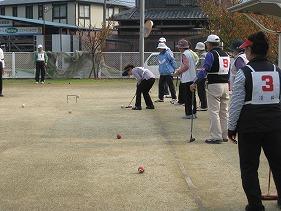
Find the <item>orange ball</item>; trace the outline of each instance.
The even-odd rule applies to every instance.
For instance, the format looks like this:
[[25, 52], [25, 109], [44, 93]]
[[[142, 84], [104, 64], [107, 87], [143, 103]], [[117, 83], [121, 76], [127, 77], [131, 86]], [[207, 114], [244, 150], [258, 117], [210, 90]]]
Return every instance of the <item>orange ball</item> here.
[[139, 174], [144, 173], [144, 166], [142, 164], [140, 167], [139, 165], [138, 172], [141, 173]]

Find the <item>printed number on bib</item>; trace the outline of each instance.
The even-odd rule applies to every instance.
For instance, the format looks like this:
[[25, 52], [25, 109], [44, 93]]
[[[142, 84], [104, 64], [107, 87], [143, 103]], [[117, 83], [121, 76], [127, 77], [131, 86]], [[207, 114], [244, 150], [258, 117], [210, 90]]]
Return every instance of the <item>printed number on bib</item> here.
[[230, 65], [230, 58], [228, 57], [219, 57], [219, 61], [220, 65], [218, 66], [220, 66], [219, 73], [217, 74], [225, 75], [223, 74], [228, 74]]
[[280, 102], [280, 83], [279, 76], [278, 72], [252, 72], [253, 86], [252, 99], [252, 103], [250, 104], [275, 104]]
[[262, 86], [262, 90], [265, 92], [272, 92], [274, 90], [273, 81], [273, 77], [270, 75], [263, 75], [262, 77], [262, 81], [266, 82], [265, 83], [265, 86]]

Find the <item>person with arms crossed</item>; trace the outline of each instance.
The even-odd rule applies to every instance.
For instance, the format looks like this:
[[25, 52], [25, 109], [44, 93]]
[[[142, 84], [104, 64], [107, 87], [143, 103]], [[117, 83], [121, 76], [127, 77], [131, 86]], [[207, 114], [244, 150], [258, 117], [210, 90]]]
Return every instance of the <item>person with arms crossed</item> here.
[[158, 92], [159, 99], [155, 102], [164, 102], [165, 83], [166, 85], [167, 83], [171, 93], [173, 103], [174, 101], [175, 103], [177, 98], [175, 88], [173, 81], [173, 74], [176, 68], [176, 63], [172, 53], [168, 52], [167, 47], [164, 43], [159, 43], [157, 48], [160, 52], [158, 56], [159, 66], [159, 71], [160, 75], [159, 82], [159, 94]]
[[230, 104], [228, 131], [229, 139], [235, 142], [236, 135], [238, 132], [238, 148], [239, 152], [241, 176], [243, 188], [248, 200], [248, 204], [245, 209], [247, 211], [260, 211], [265, 210], [261, 200], [261, 191], [258, 176], [259, 160], [262, 148], [272, 171], [278, 195], [278, 205], [281, 210], [281, 128], [281, 109], [280, 98], [281, 70], [273, 64], [267, 60], [267, 55], [269, 48], [268, 40], [263, 32], [258, 32], [249, 36], [247, 40], [239, 47], [245, 49], [245, 53], [249, 63], [244, 67], [238, 71], [234, 82], [232, 97]]

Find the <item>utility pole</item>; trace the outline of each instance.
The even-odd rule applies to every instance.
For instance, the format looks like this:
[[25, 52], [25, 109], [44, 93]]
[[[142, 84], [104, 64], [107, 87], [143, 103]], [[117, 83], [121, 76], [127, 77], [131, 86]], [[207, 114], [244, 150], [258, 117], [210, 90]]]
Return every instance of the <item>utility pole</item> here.
[[139, 40], [140, 62], [140, 66], [143, 67], [144, 65], [144, 29], [145, 13], [145, 0], [140, 0], [140, 27]]
[[108, 0], [104, 0], [103, 9], [103, 25], [105, 28], [106, 24], [106, 11], [107, 7], [106, 2]]

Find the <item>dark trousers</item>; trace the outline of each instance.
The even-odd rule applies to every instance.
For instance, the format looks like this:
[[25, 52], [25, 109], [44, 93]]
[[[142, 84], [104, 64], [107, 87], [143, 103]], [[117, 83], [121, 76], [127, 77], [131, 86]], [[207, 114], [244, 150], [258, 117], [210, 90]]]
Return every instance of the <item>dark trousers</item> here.
[[254, 207], [262, 205], [261, 196], [261, 191], [258, 176], [259, 160], [262, 148], [271, 168], [272, 172], [279, 198], [279, 202], [281, 199], [281, 138], [280, 140], [281, 134], [280, 130], [275, 132], [270, 132], [264, 133], [260, 132], [254, 133], [239, 133], [238, 136], [239, 143], [238, 143], [240, 162], [241, 175], [243, 188], [248, 200], [249, 205]]
[[[183, 83], [183, 87], [185, 96], [184, 95], [185, 103], [185, 114], [188, 115], [196, 114], [196, 101], [195, 92], [191, 92], [190, 88], [190, 85], [194, 84], [193, 83], [193, 82], [186, 82], [188, 83]], [[192, 95], [194, 95], [193, 107], [192, 105]]]
[[178, 102], [180, 104], [184, 104], [185, 103], [185, 99], [186, 93], [185, 84], [184, 83], [180, 83], [179, 86]]
[[41, 82], [44, 82], [45, 80], [45, 65], [44, 61], [37, 61], [36, 64], [36, 68], [35, 81], [38, 82], [39, 82], [40, 74], [41, 76]]
[[149, 92], [153, 85], [156, 79], [152, 78], [148, 80], [142, 80], [140, 84], [138, 85], [137, 86], [136, 95], [136, 99], [135, 106], [137, 107], [141, 107], [141, 95], [142, 93], [147, 107], [152, 107], [153, 105], [153, 103], [149, 94]]
[[165, 83], [164, 86], [164, 95], [169, 95], [170, 93], [169, 92], [169, 88], [167, 83]]
[[168, 84], [168, 86], [170, 90], [172, 98], [172, 99], [176, 99], [177, 98], [176, 95], [175, 87], [173, 81], [173, 76], [169, 75], [160, 75], [159, 82], [159, 99], [163, 100], [164, 96], [165, 84]]
[[3, 65], [1, 61], [0, 64], [0, 94], [2, 94], [3, 86], [3, 76], [2, 78], [3, 73], [4, 69], [3, 71]]
[[200, 80], [198, 84], [197, 83], [198, 96], [200, 100], [202, 110], [203, 109], [204, 109], [208, 107], [207, 104], [206, 88], [206, 79], [202, 79], [204, 80]]

